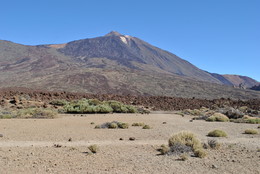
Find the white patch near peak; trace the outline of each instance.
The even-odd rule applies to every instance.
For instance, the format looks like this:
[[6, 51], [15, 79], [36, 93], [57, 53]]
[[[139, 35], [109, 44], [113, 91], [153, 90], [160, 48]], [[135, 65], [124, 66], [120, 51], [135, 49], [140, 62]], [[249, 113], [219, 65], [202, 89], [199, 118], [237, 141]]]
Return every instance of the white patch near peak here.
[[122, 36], [120, 36], [121, 41], [125, 43], [126, 44], [128, 44], [126, 37]]

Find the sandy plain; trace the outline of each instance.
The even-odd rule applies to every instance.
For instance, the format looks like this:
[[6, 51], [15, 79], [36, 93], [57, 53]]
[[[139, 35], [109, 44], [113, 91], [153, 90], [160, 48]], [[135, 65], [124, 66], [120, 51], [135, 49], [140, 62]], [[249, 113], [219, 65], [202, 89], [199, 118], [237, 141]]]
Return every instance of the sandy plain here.
[[[202, 173], [251, 173], [260, 174], [260, 135], [249, 135], [243, 134], [245, 129], [257, 129], [258, 125], [250, 124], [241, 124], [228, 122], [224, 123], [216, 122], [208, 122], [201, 120], [190, 121], [192, 117], [188, 116], [182, 116], [171, 113], [163, 113], [157, 112], [149, 115], [135, 114], [100, 114], [78, 115], [60, 115], [55, 119], [0, 119], [0, 134], [4, 134], [0, 139], [0, 174], [19, 173], [90, 173], [96, 174], [99, 173], [103, 174], [110, 173], [136, 173], [140, 174], [177, 173], [175, 174]], [[214, 138], [222, 144], [220, 149], [216, 150], [206, 149], [208, 154], [206, 158], [189, 157], [188, 161], [181, 161], [178, 156], [173, 156], [161, 155], [156, 149], [162, 144], [167, 144], [170, 136], [181, 131], [190, 131], [196, 134], [203, 143], [213, 138], [207, 137], [207, 133], [215, 129], [219, 129], [223, 130], [228, 134], [228, 138]], [[130, 126], [129, 129], [94, 129], [95, 125], [111, 121], [117, 121], [129, 123], [130, 125], [135, 122], [143, 122], [150, 125], [153, 129], [144, 129]], [[99, 151], [95, 154], [90, 154], [87, 146], [95, 144], [99, 147]], [[135, 141], [129, 141], [129, 137], [135, 137]], [[62, 145], [58, 148], [54, 145]], [[96, 124], [89, 124], [92, 122]]]

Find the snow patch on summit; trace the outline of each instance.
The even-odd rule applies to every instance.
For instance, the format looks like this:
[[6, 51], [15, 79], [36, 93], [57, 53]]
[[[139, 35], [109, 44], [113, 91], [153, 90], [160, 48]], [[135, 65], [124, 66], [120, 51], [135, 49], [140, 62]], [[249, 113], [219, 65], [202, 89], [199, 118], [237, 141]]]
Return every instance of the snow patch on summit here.
[[127, 38], [123, 36], [120, 36], [121, 41], [125, 43], [126, 44], [128, 44]]

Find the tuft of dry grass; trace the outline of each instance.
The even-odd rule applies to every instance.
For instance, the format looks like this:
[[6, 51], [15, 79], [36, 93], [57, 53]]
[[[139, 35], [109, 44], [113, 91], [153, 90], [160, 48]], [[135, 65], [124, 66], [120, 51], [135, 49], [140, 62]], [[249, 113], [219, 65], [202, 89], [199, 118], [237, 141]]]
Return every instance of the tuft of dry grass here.
[[133, 123], [132, 126], [138, 126], [142, 127], [145, 126], [145, 123], [144, 123], [138, 122], [140, 123]]
[[211, 149], [219, 149], [220, 147], [220, 143], [217, 142], [217, 140], [211, 139], [209, 141], [208, 139], [208, 144]]
[[52, 119], [57, 117], [57, 112], [49, 109], [37, 108], [26, 108], [28, 109], [24, 109], [18, 110], [18, 111], [16, 115], [16, 118], [39, 118]]
[[150, 129], [152, 128], [148, 125], [144, 125], [142, 129]]
[[214, 113], [214, 114], [206, 119], [206, 121], [215, 122], [215, 121], [220, 122], [228, 122], [229, 120], [229, 119], [226, 115], [219, 113]]
[[191, 132], [183, 131], [172, 136], [168, 141], [169, 147], [171, 151], [176, 151], [176, 152], [180, 151], [182, 153], [192, 151], [196, 157], [204, 158], [207, 154], [204, 150], [202, 146], [202, 143], [197, 139], [196, 135]]
[[177, 144], [182, 144], [188, 146], [189, 146], [193, 149], [202, 148], [201, 142], [199, 141], [195, 135], [191, 132], [184, 131], [179, 133], [178, 133], [172, 136], [168, 141], [169, 146], [173, 146]]
[[247, 134], [258, 134], [259, 132], [257, 130], [253, 129], [247, 129], [247, 131], [246, 129], [244, 133]]
[[97, 153], [98, 151], [99, 150], [97, 145], [91, 145], [87, 147], [89, 148], [88, 149], [93, 153]]
[[212, 130], [214, 131], [210, 131], [208, 134], [208, 136], [213, 137], [227, 137], [227, 136], [226, 132], [225, 132], [221, 130]]

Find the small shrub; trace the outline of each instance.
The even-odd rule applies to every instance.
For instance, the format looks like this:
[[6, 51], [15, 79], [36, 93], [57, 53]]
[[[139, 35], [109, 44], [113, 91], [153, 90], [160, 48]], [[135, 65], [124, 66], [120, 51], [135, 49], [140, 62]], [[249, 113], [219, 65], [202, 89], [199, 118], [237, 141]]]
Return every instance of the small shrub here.
[[194, 152], [194, 154], [196, 157], [203, 158], [207, 156], [207, 153], [201, 148], [197, 149], [195, 149]]
[[92, 122], [90, 124], [92, 125], [96, 123]]
[[100, 125], [96, 125], [95, 128], [96, 129], [100, 129], [101, 128]]
[[188, 154], [181, 154], [180, 156], [180, 160], [184, 161], [188, 160]]
[[125, 129], [129, 128], [129, 124], [128, 123], [124, 123], [116, 121], [112, 121], [114, 122], [107, 122], [101, 125], [98, 125], [94, 128], [98, 129], [100, 128], [104, 129], [106, 128], [111, 129], [115, 129], [119, 128], [121, 129]]
[[168, 146], [163, 144], [163, 145], [160, 146], [160, 148], [156, 149], [162, 154], [160, 155], [164, 155], [168, 153], [170, 149]]
[[98, 151], [99, 150], [97, 145], [91, 145], [87, 147], [89, 148], [88, 149], [93, 153], [97, 153]]
[[220, 130], [214, 130], [210, 132], [209, 131], [208, 136], [213, 137], [227, 137], [227, 135], [224, 131]]
[[25, 109], [22, 109], [18, 111], [16, 117], [19, 118], [43, 118], [52, 119], [56, 117], [57, 116], [57, 112], [49, 109], [35, 108], [29, 108]]
[[260, 118], [249, 118], [251, 119], [247, 119], [246, 122], [246, 123], [253, 124], [260, 124]]
[[114, 123], [110, 123], [108, 126], [109, 129], [117, 129], [118, 128], [118, 124]]
[[258, 129], [260, 129], [260, 125], [259, 124]]
[[256, 130], [252, 129], [247, 129], [247, 131], [246, 129], [244, 133], [247, 134], [256, 134], [260, 133]]
[[0, 115], [0, 119], [9, 119], [14, 118], [14, 116], [10, 114], [2, 114], [4, 115]]
[[129, 124], [127, 123], [120, 123], [122, 122], [118, 123], [118, 127], [122, 129], [128, 129], [129, 128]]
[[235, 123], [241, 123], [256, 124], [260, 124], [260, 118], [258, 118], [247, 116], [242, 117], [244, 118], [234, 119], [229, 120]]
[[188, 146], [190, 146], [193, 150], [199, 148], [203, 147], [202, 146], [201, 142], [200, 142], [194, 134], [190, 132], [186, 132], [184, 131], [182, 132], [181, 132], [172, 136], [168, 141], [170, 147], [175, 145], [178, 144], [182, 144]]
[[102, 102], [96, 99], [81, 99], [81, 100], [69, 102], [64, 106], [64, 110], [68, 113], [109, 113], [113, 112], [122, 113], [136, 113], [137, 111], [137, 110], [134, 106], [128, 105], [126, 105], [120, 102], [114, 101], [104, 101]]
[[208, 144], [210, 148], [215, 149], [219, 149], [220, 145], [217, 141], [218, 140], [211, 139], [209, 141], [208, 139]]
[[152, 128], [148, 125], [144, 125], [142, 129], [150, 129]]
[[138, 123], [133, 123], [132, 126], [143, 126], [141, 127], [145, 126], [145, 124], [140, 122]]
[[208, 121], [215, 122], [213, 121], [222, 122], [228, 122], [229, 120], [229, 118], [223, 114], [219, 113], [216, 113], [206, 119], [206, 121]]
[[67, 103], [67, 101], [65, 100], [54, 100], [50, 102], [51, 105], [62, 106], [66, 105]]
[[196, 157], [198, 157], [202, 158], [206, 156], [206, 151], [205, 153], [203, 149], [201, 143], [193, 133], [189, 132], [181, 132], [174, 135], [170, 138], [168, 142], [169, 143], [170, 151], [167, 153], [180, 154], [193, 152]]

